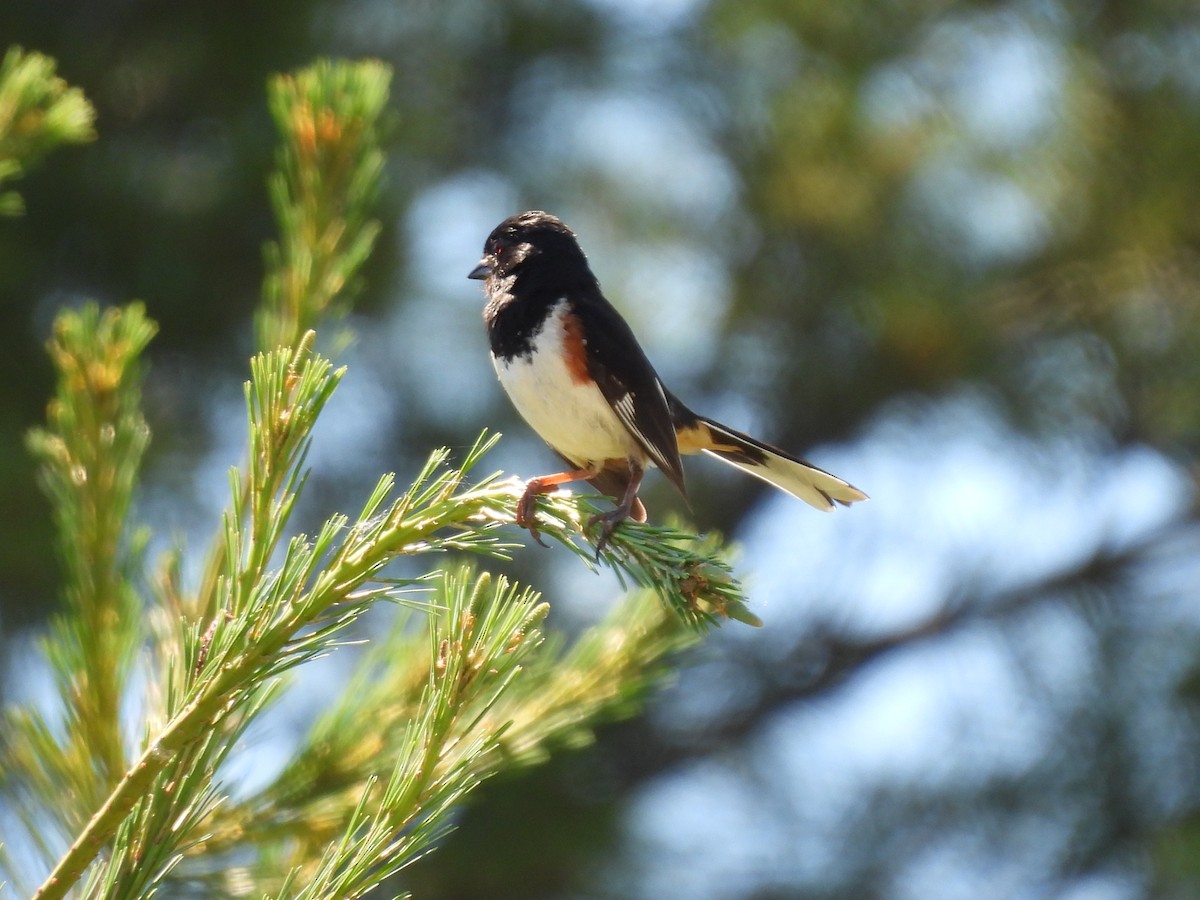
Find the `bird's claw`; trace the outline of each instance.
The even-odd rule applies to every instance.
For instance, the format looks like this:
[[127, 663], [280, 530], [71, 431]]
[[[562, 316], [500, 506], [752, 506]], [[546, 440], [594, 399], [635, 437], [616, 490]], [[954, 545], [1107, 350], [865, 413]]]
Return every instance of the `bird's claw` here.
[[[517, 505], [515, 519], [517, 525], [526, 529], [534, 540], [543, 547], [548, 548], [547, 544], [542, 540], [536, 522], [536, 502], [539, 495], [547, 492], [548, 486], [535, 480], [528, 483]], [[584, 529], [585, 534], [599, 526], [596, 544], [596, 561], [599, 562], [602, 553], [618, 525], [631, 515], [627, 506], [620, 506], [607, 512], [594, 515], [588, 519]]]
[[536, 522], [536, 499], [540, 491], [527, 487], [517, 505], [516, 514], [516, 525], [527, 529], [534, 541], [544, 548], [548, 549], [548, 545], [541, 538]]
[[596, 543], [596, 561], [599, 562], [602, 553], [617, 526], [629, 516], [625, 510], [618, 508], [607, 512], [594, 515], [588, 521], [585, 531], [589, 531], [596, 526], [601, 525]]
[[549, 549], [549, 545], [542, 540], [539, 532], [534, 521], [530, 521], [525, 527], [526, 527], [530, 535], [537, 544], [544, 548]]

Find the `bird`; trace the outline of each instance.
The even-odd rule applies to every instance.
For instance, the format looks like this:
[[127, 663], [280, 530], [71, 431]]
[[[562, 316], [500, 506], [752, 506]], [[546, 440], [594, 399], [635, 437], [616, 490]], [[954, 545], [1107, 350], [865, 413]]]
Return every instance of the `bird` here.
[[498, 380], [520, 415], [567, 465], [562, 471], [529, 479], [516, 508], [516, 521], [543, 547], [536, 522], [536, 498], [569, 483], [583, 481], [613, 500], [616, 508], [591, 517], [584, 532], [598, 528], [597, 557], [622, 521], [646, 522], [647, 512], [638, 495], [647, 467], [657, 467], [687, 500], [681, 456], [702, 453], [723, 461], [823, 511], [869, 499], [865, 493], [844, 480], [774, 446], [692, 411], [665, 387], [624, 318], [605, 297], [574, 232], [560, 218], [538, 209], [505, 218], [486, 238], [481, 259], [467, 278], [483, 281], [485, 327]]

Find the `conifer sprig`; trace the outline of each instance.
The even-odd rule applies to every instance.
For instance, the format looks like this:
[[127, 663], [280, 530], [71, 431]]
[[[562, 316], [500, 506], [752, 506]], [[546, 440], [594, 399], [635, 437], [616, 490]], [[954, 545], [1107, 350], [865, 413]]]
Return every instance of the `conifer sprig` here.
[[129, 672], [143, 636], [139, 599], [133, 586], [145, 538], [126, 519], [149, 433], [140, 408], [140, 354], [157, 330], [138, 304], [101, 313], [94, 304], [60, 314], [48, 349], [57, 374], [57, 392], [48, 409], [48, 425], [29, 434], [28, 445], [41, 464], [39, 478], [53, 505], [64, 584], [64, 608], [44, 646], [56, 679], [64, 716], [60, 737], [35, 709], [13, 710], [0, 753], [4, 770], [21, 771], [37, 789], [64, 797], [53, 809], [58, 826], [68, 834], [81, 826], [121, 777], [127, 766], [127, 753], [119, 716]]
[[357, 274], [372, 251], [381, 226], [370, 214], [381, 183], [384, 161], [379, 134], [391, 76], [390, 68], [378, 61], [348, 62], [323, 61], [292, 75], [276, 76], [268, 85], [269, 106], [281, 138], [275, 170], [269, 181], [269, 194], [282, 237], [265, 248], [267, 268], [262, 306], [257, 317], [257, 346], [264, 351], [280, 345], [295, 346], [301, 336], [322, 321], [338, 317], [347, 309], [357, 288]]
[[[51, 347], [60, 382], [45, 428], [31, 438], [55, 512], [66, 576], [65, 609], [45, 646], [58, 682], [64, 728], [38, 710], [9, 709], [0, 746], [0, 784], [28, 806], [29, 837], [52, 869], [36, 896], [133, 897], [178, 895], [187, 885], [210, 893], [343, 898], [362, 895], [431, 847], [448, 826], [449, 811], [490, 775], [589, 739], [596, 722], [628, 712], [674, 651], [726, 616], [756, 623], [716, 545], [673, 529], [623, 523], [598, 556], [582, 527], [597, 510], [567, 493], [539, 499], [539, 527], [593, 568], [604, 564], [643, 588], [568, 647], [541, 634], [546, 607], [537, 593], [453, 562], [447, 553], [466, 551], [481, 559], [509, 557], [521, 549], [514, 513], [523, 488], [516, 480], [473, 474], [498, 437], [484, 434], [459, 462], [437, 450], [403, 491], [392, 474], [381, 477], [355, 517], [334, 513], [311, 535], [293, 533], [292, 512], [305, 489], [310, 436], [344, 372], [316, 352], [310, 326], [343, 310], [379, 227], [369, 214], [382, 166], [377, 130], [387, 91], [388, 69], [369, 63], [324, 63], [272, 83], [271, 104], [285, 138], [271, 187], [282, 238], [268, 250], [267, 282], [245, 394], [248, 428], [246, 464], [230, 473], [230, 498], [209, 563], [192, 591], [182, 582], [180, 553], [170, 556], [155, 589], [140, 595], [143, 538], [130, 523], [130, 504], [149, 434], [140, 411], [140, 355], [155, 330], [139, 306], [101, 313], [93, 307], [61, 314]], [[400, 608], [386, 634], [373, 634], [350, 685], [315, 721], [277, 776], [252, 794], [240, 789], [227, 762], [244, 751], [245, 732], [287, 691], [297, 668], [352, 642], [351, 626], [370, 608], [388, 602]], [[393, 562], [435, 553], [418, 578], [398, 578]], [[141, 720], [132, 734], [122, 730], [121, 714]]]
[[[114, 835], [117, 849], [93, 874], [102, 896], [138, 896], [167, 879], [176, 860], [203, 843], [201, 832], [219, 812], [219, 767], [249, 722], [261, 712], [285, 672], [329, 650], [368, 604], [388, 594], [373, 583], [387, 565], [401, 556], [464, 548], [494, 555], [503, 550], [495, 531], [514, 522], [519, 486], [492, 476], [470, 484], [469, 473], [496, 438], [483, 436], [458, 468], [446, 464], [446, 452], [435, 453], [408, 490], [387, 504], [392, 477], [383, 478], [364, 509], [366, 517], [352, 524], [342, 515], [331, 516], [313, 539], [302, 534], [280, 543], [288, 515], [303, 484], [304, 449], [317, 416], [340, 376], [324, 358], [281, 349], [255, 359], [247, 399], [251, 431], [251, 513], [226, 517], [227, 567], [220, 580], [223, 601], [203, 632], [186, 619], [178, 623], [181, 654], [161, 653], [162, 672], [173, 680], [162, 730], [148, 736], [143, 751], [46, 882], [39, 896], [54, 897], [79, 878]], [[430, 781], [432, 760], [422, 755], [420, 786], [398, 766], [383, 793], [386, 805], [370, 815], [369, 834], [393, 825], [394, 803], [411, 801], [431, 830], [415, 832], [415, 846], [423, 846], [446, 804], [471, 788], [489, 769], [477, 759], [492, 753], [507, 725], [493, 719], [487, 738], [459, 736], [454, 746], [467, 757], [441, 781]], [[462, 689], [461, 660], [475, 660], [489, 671], [509, 671], [505, 655], [534, 620], [518, 626], [501, 615], [506, 605], [494, 599], [483, 612], [451, 590], [443, 602], [459, 619], [431, 629], [435, 665], [451, 666], [451, 688]], [[633, 577], [661, 577], [669, 568], [675, 586], [699, 569], [722, 571], [719, 561], [690, 552], [676, 534], [665, 552], [657, 542], [628, 536], [645, 526], [634, 526], [605, 557]], [[449, 738], [449, 720], [471, 705], [475, 723], [490, 716], [500, 704], [501, 692], [454, 702], [438, 690], [421, 695], [402, 733], [421, 736], [423, 752]], [[580, 514], [568, 497], [546, 504], [545, 533], [573, 546]], [[373, 838], [354, 851], [362, 883], [379, 865], [390, 871]], [[708, 588], [687, 599], [698, 605], [736, 589], [728, 578], [715, 593]], [[269, 569], [256, 540], [281, 549], [283, 559]], [[525, 745], [545, 743], [557, 728], [528, 732]], [[473, 645], [457, 656], [469, 618]], [[413, 749], [403, 741], [391, 750], [410, 760]], [[568, 706], [577, 721], [587, 720], [576, 698]], [[531, 602], [527, 593], [505, 615]], [[593, 700], [593, 715], [612, 700]], [[388, 843], [385, 849], [407, 859], [398, 846]], [[233, 497], [241, 497], [241, 485], [234, 478]]]
[[[6, 182], [20, 177], [32, 164], [54, 148], [65, 144], [86, 142], [94, 139], [94, 110], [81, 91], [70, 86], [55, 74], [56, 64], [53, 59], [38, 53], [27, 52], [18, 47], [10, 47], [0, 62], [0, 188]], [[24, 211], [23, 199], [14, 191], [0, 190], [0, 216], [20, 215]]]

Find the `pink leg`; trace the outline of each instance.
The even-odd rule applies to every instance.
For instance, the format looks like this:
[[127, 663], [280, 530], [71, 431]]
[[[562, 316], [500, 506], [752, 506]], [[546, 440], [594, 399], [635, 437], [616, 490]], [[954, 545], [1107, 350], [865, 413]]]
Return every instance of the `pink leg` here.
[[518, 525], [527, 529], [535, 541], [544, 547], [547, 546], [541, 539], [536, 526], [536, 514], [535, 507], [537, 495], [555, 492], [560, 485], [576, 481], [586, 480], [593, 477], [597, 474], [596, 470], [585, 468], [561, 473], [533, 478], [528, 481], [523, 494], [517, 506], [516, 521]]

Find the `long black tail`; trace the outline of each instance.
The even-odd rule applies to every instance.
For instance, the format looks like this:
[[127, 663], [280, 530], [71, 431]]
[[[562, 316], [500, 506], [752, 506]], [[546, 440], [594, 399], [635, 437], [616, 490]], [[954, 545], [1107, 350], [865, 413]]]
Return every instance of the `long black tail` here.
[[843, 480], [803, 460], [706, 417], [693, 414], [693, 421], [678, 429], [680, 453], [706, 453], [766, 482], [822, 511], [831, 511], [837, 503], [846, 506], [869, 498], [865, 493]]

